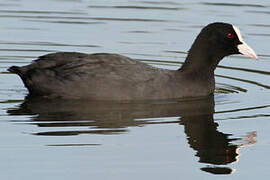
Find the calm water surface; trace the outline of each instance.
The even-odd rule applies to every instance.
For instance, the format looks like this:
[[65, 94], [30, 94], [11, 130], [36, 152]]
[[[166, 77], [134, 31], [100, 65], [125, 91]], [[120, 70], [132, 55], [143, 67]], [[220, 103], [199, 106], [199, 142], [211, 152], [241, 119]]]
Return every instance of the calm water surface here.
[[[0, 0], [0, 84], [0, 159], [1, 179], [93, 179], [97, 180], [110, 179], [218, 179], [266, 179], [270, 174], [270, 158], [269, 154], [270, 144], [270, 26], [270, 3], [266, 1], [224, 1], [128, 0], [49, 0], [45, 1], [23, 0], [1, 1]], [[231, 56], [224, 59], [216, 71], [217, 88], [214, 96], [199, 100], [150, 102], [89, 102], [33, 99], [25, 100], [27, 92], [21, 81], [16, 75], [8, 73], [6, 69], [12, 65], [24, 65], [43, 54], [59, 51], [76, 51], [89, 53], [104, 52], [119, 53], [148, 63], [161, 68], [176, 69], [180, 67], [192, 42], [203, 26], [214, 21], [229, 22], [239, 27], [246, 41], [259, 55], [258, 61], [239, 56]]]

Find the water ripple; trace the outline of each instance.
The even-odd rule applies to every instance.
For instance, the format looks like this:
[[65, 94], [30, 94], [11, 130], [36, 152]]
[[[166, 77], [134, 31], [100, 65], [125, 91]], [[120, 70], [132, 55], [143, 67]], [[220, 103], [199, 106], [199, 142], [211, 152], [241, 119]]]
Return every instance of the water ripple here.
[[8, 48], [0, 48], [0, 51], [6, 51], [17, 52], [15, 51], [20, 52], [58, 52], [55, 50], [51, 50], [37, 49], [22, 49]]
[[48, 16], [42, 15], [36, 16], [38, 15], [29, 16], [23, 15], [25, 16], [11, 15], [0, 15], [0, 18], [7, 18], [24, 19], [66, 19], [71, 20], [69, 19], [75, 20], [73, 19], [86, 20], [90, 20], [107, 21], [126, 21], [143, 22], [179, 22], [174, 20], [156, 19], [138, 18], [121, 18], [103, 17], [84, 17], [66, 16]]
[[46, 146], [60, 147], [73, 147], [80, 146], [78, 147], [87, 146], [99, 146], [103, 144], [95, 144], [91, 143], [93, 144], [50, 144]]
[[270, 117], [270, 114], [256, 114], [254, 115], [239, 116], [233, 117], [228, 117], [221, 119], [216, 119], [217, 121], [226, 120], [231, 120], [238, 119], [236, 120], [241, 119], [255, 119], [263, 117], [267, 118]]
[[266, 36], [267, 37], [268, 36], [269, 38], [270, 34], [270, 33], [248, 33], [248, 35], [257, 36]]
[[270, 26], [269, 24], [249, 24], [249, 26], [261, 27], [265, 27], [269, 28]]
[[0, 13], [15, 14], [47, 14], [45, 15], [50, 14], [61, 14], [74, 15], [78, 14], [79, 15], [85, 15], [88, 13], [79, 12], [75, 12], [59, 11], [36, 11], [30, 10], [32, 11], [28, 10], [6, 10], [0, 9]]
[[87, 6], [90, 8], [102, 8], [117, 9], [129, 9], [144, 10], [150, 10], [148, 9], [153, 10], [184, 10], [187, 8], [171, 7], [161, 7], [155, 6], [157, 7], [149, 6]]
[[206, 2], [202, 2], [199, 4], [210, 6], [225, 6], [240, 7], [251, 7], [262, 8], [266, 8], [266, 6], [258, 4], [250, 4], [240, 3], [242, 4], [238, 3], [218, 3]]
[[239, 108], [235, 109], [237, 108], [234, 109], [222, 111], [214, 112], [217, 114], [231, 113], [234, 112], [249, 111], [251, 110], [262, 109], [270, 107], [270, 105], [264, 105], [262, 106], [256, 106], [245, 108]]
[[270, 15], [270, 11], [258, 11], [254, 10], [250, 10], [245, 12], [260, 14], [263, 14]]
[[26, 21], [37, 22], [43, 22], [48, 23], [63, 24], [107, 24], [104, 22], [94, 22], [82, 21], [78, 21], [62, 20], [28, 20]]
[[168, 5], [184, 5], [182, 3], [171, 1], [140, 1], [140, 3], [147, 4], [152, 4], [165, 5], [163, 4]]
[[[264, 71], [253, 69], [242, 68], [229, 66], [219, 65], [218, 64], [218, 68], [229, 69], [234, 70], [247, 72], [261, 74], [266, 75], [270, 75], [270, 71]], [[267, 55], [266, 56], [267, 58]]]
[[215, 93], [234, 93], [245, 92], [249, 91], [247, 89], [236, 86], [231, 85], [223, 83], [217, 83], [217, 87], [216, 88]]
[[99, 134], [106, 135], [121, 134], [127, 131], [128, 130], [119, 130], [115, 129], [109, 130], [111, 129], [107, 129], [105, 130], [84, 130], [64, 131], [48, 131], [44, 132], [32, 133], [32, 135], [43, 136], [71, 136], [83, 134]]
[[14, 45], [31, 46], [54, 46], [75, 47], [100, 47], [102, 46], [94, 45], [78, 44], [69, 44], [59, 43], [49, 42], [35, 41], [37, 42], [32, 41], [18, 42], [19, 41], [14, 42], [10, 41], [0, 41], [0, 44], [9, 45]]

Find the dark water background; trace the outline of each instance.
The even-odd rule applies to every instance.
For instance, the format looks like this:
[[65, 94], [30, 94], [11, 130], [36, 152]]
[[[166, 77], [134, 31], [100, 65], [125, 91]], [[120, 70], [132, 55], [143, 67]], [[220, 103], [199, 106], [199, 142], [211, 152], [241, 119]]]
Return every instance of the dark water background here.
[[[270, 39], [270, 3], [266, 1], [222, 1], [130, 0], [49, 0], [45, 1], [27, 0], [1, 0], [0, 5], [0, 126], [0, 179], [93, 179], [97, 180], [108, 179], [220, 179], [265, 179], [269, 177], [270, 158], [269, 154], [270, 144]], [[240, 28], [245, 40], [259, 55], [258, 61], [241, 56], [231, 56], [224, 59], [216, 71], [217, 90], [214, 96], [203, 100], [172, 102], [140, 102], [127, 103], [67, 101], [56, 100], [46, 101], [38, 99], [24, 101], [27, 91], [19, 78], [5, 70], [12, 65], [26, 65], [38, 56], [57, 51], [76, 51], [88, 53], [105, 52], [119, 53], [162, 68], [177, 69], [185, 59], [186, 53], [201, 28], [207, 24], [216, 21], [229, 22]]]

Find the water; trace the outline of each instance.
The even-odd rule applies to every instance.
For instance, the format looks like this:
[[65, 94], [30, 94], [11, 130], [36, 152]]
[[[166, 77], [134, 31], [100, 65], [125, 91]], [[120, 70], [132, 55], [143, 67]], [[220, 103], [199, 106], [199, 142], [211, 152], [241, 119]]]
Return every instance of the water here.
[[[189, 179], [228, 179], [264, 179], [269, 176], [270, 120], [270, 77], [270, 55], [269, 48], [270, 32], [269, 27], [270, 3], [266, 1], [202, 1], [194, 1], [114, 0], [107, 1], [101, 0], [53, 0], [43, 1], [25, 0], [5, 1], [1, 0], [0, 5], [0, 72], [0, 112], [0, 159], [1, 179], [98, 179], [174, 179], [178, 178]], [[186, 53], [201, 28], [207, 24], [215, 21], [230, 22], [240, 28], [245, 40], [259, 55], [258, 61], [239, 56], [231, 56], [224, 59], [216, 71], [217, 88], [214, 96], [206, 99], [175, 102], [132, 102], [112, 103], [72, 101], [46, 101], [38, 99], [24, 100], [27, 92], [21, 81], [16, 75], [8, 73], [6, 69], [12, 65], [26, 65], [38, 56], [55, 51], [77, 51], [89, 53], [104, 52], [120, 53], [162, 68], [177, 69], [185, 59]]]

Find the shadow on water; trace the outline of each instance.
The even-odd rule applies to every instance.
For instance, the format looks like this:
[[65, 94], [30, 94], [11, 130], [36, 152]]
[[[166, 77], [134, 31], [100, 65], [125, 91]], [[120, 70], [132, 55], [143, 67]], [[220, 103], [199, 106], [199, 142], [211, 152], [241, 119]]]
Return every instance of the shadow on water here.
[[[44, 131], [33, 133], [33, 135], [42, 136], [69, 136], [83, 134], [118, 134], [127, 132], [128, 127], [141, 126], [152, 124], [166, 124], [173, 123], [183, 125], [186, 136], [190, 147], [196, 151], [196, 156], [199, 157], [199, 162], [207, 165], [200, 170], [215, 174], [229, 174], [233, 172], [232, 168], [224, 166], [239, 160], [239, 149], [244, 146], [256, 143], [256, 133], [252, 133], [243, 138], [231, 138], [231, 134], [227, 134], [217, 130], [218, 124], [214, 120], [214, 99], [211, 95], [209, 98], [197, 100], [181, 101], [135, 102], [97, 102], [57, 100], [50, 100], [35, 98], [28, 98], [18, 107], [8, 109], [8, 114], [13, 116], [20, 115], [31, 115], [30, 119], [26, 121], [11, 121], [14, 123], [26, 123], [40, 127], [49, 127], [60, 128], [56, 131]], [[86, 127], [90, 130], [83, 130], [63, 131], [61, 127]], [[163, 117], [178, 117], [176, 118], [167, 118], [165, 121]], [[62, 146], [60, 143], [53, 146]], [[235, 141], [241, 142], [240, 144]]]

